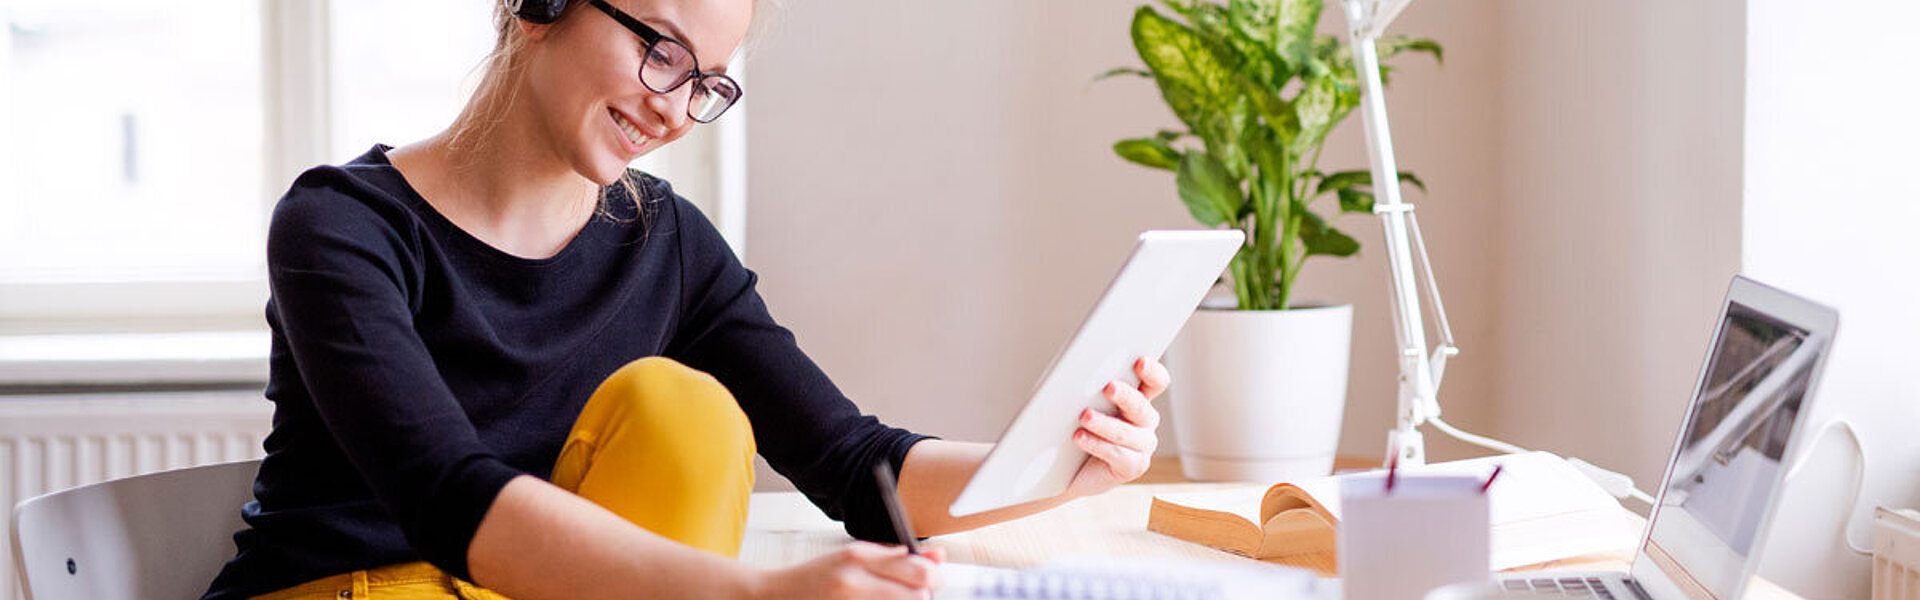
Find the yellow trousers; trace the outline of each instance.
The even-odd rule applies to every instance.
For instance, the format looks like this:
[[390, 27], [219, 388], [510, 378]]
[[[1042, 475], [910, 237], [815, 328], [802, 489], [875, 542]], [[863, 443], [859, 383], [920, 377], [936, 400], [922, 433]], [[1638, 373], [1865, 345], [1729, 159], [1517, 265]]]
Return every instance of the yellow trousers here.
[[[754, 477], [752, 462], [756, 449], [748, 420], [730, 393], [713, 377], [665, 358], [653, 357], [632, 362], [608, 377], [596, 390], [573, 425], [553, 471], [552, 483], [583, 497], [656, 534], [696, 548], [731, 557], [739, 554]], [[384, 600], [501, 600], [502, 596], [449, 575], [426, 562], [413, 562], [339, 574], [260, 596], [254, 600], [314, 600], [361, 599]]]

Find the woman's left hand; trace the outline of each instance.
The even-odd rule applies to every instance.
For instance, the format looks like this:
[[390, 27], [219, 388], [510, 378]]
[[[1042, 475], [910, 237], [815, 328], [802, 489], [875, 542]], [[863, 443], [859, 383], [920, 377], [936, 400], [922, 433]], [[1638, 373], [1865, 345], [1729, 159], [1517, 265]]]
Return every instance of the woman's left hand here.
[[1067, 491], [1068, 497], [1080, 497], [1098, 494], [1143, 475], [1147, 471], [1158, 442], [1156, 431], [1161, 416], [1149, 403], [1170, 385], [1170, 374], [1159, 361], [1142, 358], [1134, 362], [1134, 370], [1141, 384], [1135, 388], [1120, 382], [1110, 382], [1103, 390], [1104, 396], [1118, 408], [1117, 415], [1111, 415], [1084, 408], [1079, 417], [1079, 428], [1072, 434], [1076, 445], [1096, 459], [1085, 463], [1076, 474]]

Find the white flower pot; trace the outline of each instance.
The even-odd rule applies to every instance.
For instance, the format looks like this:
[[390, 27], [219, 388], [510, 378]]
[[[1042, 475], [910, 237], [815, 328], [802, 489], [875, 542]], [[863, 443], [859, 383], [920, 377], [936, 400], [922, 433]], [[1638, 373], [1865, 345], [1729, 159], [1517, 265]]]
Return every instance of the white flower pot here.
[[1352, 305], [1270, 311], [1246, 311], [1202, 308], [1193, 315], [1166, 357], [1174, 382], [1169, 394], [1177, 444], [1185, 477], [1195, 480], [1252, 481], [1266, 483], [1324, 476], [1331, 472], [1339, 438], [1346, 397], [1352, 328]]

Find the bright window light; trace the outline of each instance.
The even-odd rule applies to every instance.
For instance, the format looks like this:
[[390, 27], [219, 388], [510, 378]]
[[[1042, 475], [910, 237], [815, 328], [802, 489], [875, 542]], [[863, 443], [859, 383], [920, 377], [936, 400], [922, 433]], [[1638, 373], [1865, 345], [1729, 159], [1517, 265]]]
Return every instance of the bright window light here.
[[217, 8], [135, 0], [62, 0], [58, 2], [0, 1], [0, 97], [0, 208], [0, 281], [84, 281], [200, 278], [258, 271], [262, 261], [263, 227], [262, 143], [263, 113], [259, 4], [222, 1]]
[[332, 36], [333, 103], [336, 110], [333, 160], [346, 161], [368, 150], [375, 142], [399, 146], [431, 136], [451, 124], [477, 84], [494, 39], [490, 3], [467, 0], [331, 0]]

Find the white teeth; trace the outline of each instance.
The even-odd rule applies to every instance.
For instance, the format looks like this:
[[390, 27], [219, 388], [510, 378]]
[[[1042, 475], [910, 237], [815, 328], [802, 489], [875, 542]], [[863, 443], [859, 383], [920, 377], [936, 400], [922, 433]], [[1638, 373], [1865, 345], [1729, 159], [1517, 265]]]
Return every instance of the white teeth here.
[[627, 139], [636, 146], [643, 146], [649, 138], [641, 134], [637, 127], [617, 112], [612, 114], [616, 122], [619, 127], [627, 137]]

